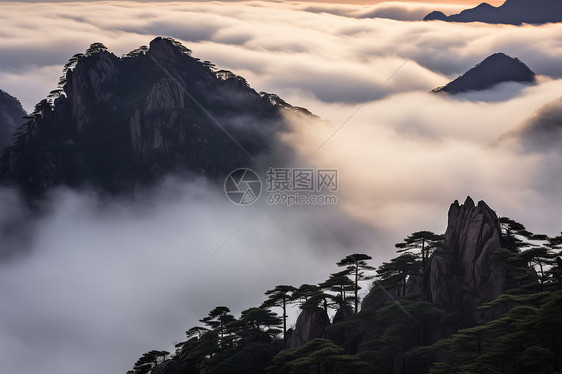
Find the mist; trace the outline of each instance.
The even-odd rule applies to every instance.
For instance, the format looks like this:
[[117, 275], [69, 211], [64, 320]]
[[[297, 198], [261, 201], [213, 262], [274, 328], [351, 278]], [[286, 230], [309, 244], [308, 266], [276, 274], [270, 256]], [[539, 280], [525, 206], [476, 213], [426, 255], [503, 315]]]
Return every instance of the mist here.
[[[171, 349], [184, 333], [218, 304], [230, 307], [234, 314], [264, 301], [263, 293], [279, 284], [319, 283], [338, 270], [335, 263], [350, 253], [368, 253], [376, 266], [394, 256], [394, 244], [416, 230], [446, 231], [447, 207], [455, 200], [484, 200], [499, 214], [524, 223], [530, 231], [552, 235], [560, 233], [562, 176], [560, 152], [536, 152], [545, 145], [539, 138], [530, 150], [514, 130], [526, 125], [544, 105], [561, 97], [562, 69], [559, 60], [562, 44], [562, 25], [512, 26], [412, 21], [428, 8], [457, 10], [458, 5], [407, 3], [386, 3], [370, 6], [265, 2], [225, 2], [140, 3], [120, 2], [57, 4], [0, 3], [0, 88], [19, 98], [28, 111], [56, 86], [65, 61], [98, 40], [119, 56], [161, 35], [174, 37], [193, 50], [194, 56], [245, 77], [255, 90], [276, 93], [291, 104], [307, 108], [320, 119], [286, 115], [290, 128], [279, 137], [291, 154], [291, 166], [338, 169], [339, 186], [336, 206], [271, 207], [263, 199], [249, 207], [237, 207], [227, 200], [222, 187], [204, 180], [188, 181], [171, 178], [139, 198], [109, 198], [90, 190], [72, 191], [58, 188], [32, 213], [14, 190], [0, 189], [0, 319], [0, 372], [19, 374], [43, 371], [63, 373], [126, 372], [140, 355], [151, 349]], [[536, 85], [506, 83], [485, 91], [452, 96], [429, 94], [430, 89], [442, 86], [496, 51], [518, 57], [539, 75]]]
[[[425, 229], [436, 231], [446, 226], [444, 211], [452, 201], [470, 196], [478, 200], [485, 200], [501, 215], [519, 219], [532, 230], [555, 235], [560, 229], [557, 213], [562, 206], [558, 197], [560, 182], [559, 154], [551, 152], [540, 153], [526, 152], [520, 139], [509, 142], [500, 141], [511, 128], [518, 126], [534, 113], [541, 104], [559, 98], [561, 81], [555, 79], [536, 86], [525, 87], [517, 98], [498, 102], [477, 101], [475, 92], [470, 94], [470, 100], [460, 94], [457, 98], [427, 93], [400, 94], [361, 106], [340, 105], [334, 106], [301, 97], [300, 101], [324, 118], [334, 118], [334, 123], [308, 127], [297, 120], [293, 122], [294, 133], [286, 137], [303, 158], [310, 158], [319, 165], [328, 163], [341, 170], [342, 183], [351, 186], [340, 191], [339, 206], [349, 214], [395, 235], [399, 235], [396, 229], [404, 227], [403, 232]], [[501, 98], [503, 90], [511, 91], [512, 85], [495, 87], [496, 93]], [[533, 219], [527, 220], [530, 205], [540, 214], [533, 213]], [[330, 138], [333, 130], [346, 123], [334, 137]], [[485, 91], [480, 94], [485, 98], [490, 94]]]
[[[150, 193], [150, 197], [143, 201], [102, 197], [90, 191], [56, 190], [42, 206], [40, 217], [17, 231], [29, 237], [28, 242], [19, 246], [24, 255], [5, 257], [0, 264], [0, 312], [3, 322], [0, 328], [0, 371], [19, 373], [55, 370], [64, 373], [126, 372], [141, 354], [151, 349], [173, 349], [172, 343], [184, 339], [183, 332], [194, 326], [215, 306], [226, 305], [236, 314], [265, 300], [264, 292], [280, 284], [320, 283], [338, 268], [334, 264], [353, 250], [364, 249], [369, 235], [340, 236], [337, 242], [325, 232], [325, 228], [336, 233], [342, 216], [334, 212], [326, 214], [314, 209], [288, 209], [260, 204], [248, 209], [236, 206], [227, 199], [222, 188], [203, 181], [188, 182], [170, 179]], [[1, 222], [6, 226], [12, 209], [25, 210], [11, 191], [3, 190]], [[345, 243], [350, 248], [342, 248], [339, 243]], [[360, 224], [354, 228], [360, 233]]]

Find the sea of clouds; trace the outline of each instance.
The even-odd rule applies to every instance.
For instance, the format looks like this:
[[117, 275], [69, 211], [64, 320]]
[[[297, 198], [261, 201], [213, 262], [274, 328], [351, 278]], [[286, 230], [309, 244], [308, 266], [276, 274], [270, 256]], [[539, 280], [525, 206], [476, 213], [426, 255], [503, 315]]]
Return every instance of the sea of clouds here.
[[[65, 61], [98, 40], [119, 56], [161, 35], [181, 40], [197, 57], [244, 76], [255, 90], [275, 93], [294, 105], [309, 108], [319, 119], [287, 115], [291, 128], [281, 138], [294, 152], [294, 165], [339, 169], [338, 206], [277, 208], [261, 203], [248, 208], [234, 206], [225, 198], [222, 187], [202, 181], [167, 180], [141, 199], [105, 199], [90, 191], [57, 190], [36, 211], [30, 212], [14, 190], [0, 190], [1, 253], [0, 269], [0, 372], [124, 373], [141, 354], [151, 349], [170, 349], [172, 343], [216, 305], [228, 305], [235, 313], [263, 302], [263, 292], [279, 284], [319, 283], [338, 270], [334, 262], [355, 251], [373, 255], [375, 266], [393, 257], [393, 244], [415, 230], [445, 231], [448, 205], [467, 196], [486, 201], [499, 214], [523, 222], [532, 231], [553, 235], [560, 232], [561, 186], [560, 152], [528, 147], [512, 132], [529, 122], [543, 106], [560, 98], [562, 91], [562, 25], [512, 26], [414, 21], [435, 8], [456, 13], [459, 4], [383, 3], [372, 6], [273, 2], [192, 2], [162, 3], [116, 1], [75, 3], [0, 3], [0, 88], [19, 98], [27, 111], [56, 86]], [[506, 83], [486, 91], [449, 97], [430, 93], [497, 51], [519, 58], [538, 74], [537, 85]]]

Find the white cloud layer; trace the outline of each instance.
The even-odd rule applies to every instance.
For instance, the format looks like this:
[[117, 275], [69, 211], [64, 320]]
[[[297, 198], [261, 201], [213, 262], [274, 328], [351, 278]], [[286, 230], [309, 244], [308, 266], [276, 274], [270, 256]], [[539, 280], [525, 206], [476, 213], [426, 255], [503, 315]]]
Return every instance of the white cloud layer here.
[[[126, 372], [141, 354], [151, 349], [171, 349], [173, 340], [183, 340], [182, 332], [193, 326], [215, 306], [228, 305], [236, 315], [248, 307], [258, 305], [265, 299], [264, 292], [278, 284], [318, 283], [326, 279], [329, 272], [338, 270], [334, 264], [347, 254], [323, 229], [339, 226], [337, 213], [295, 209], [277, 209], [263, 205], [246, 209], [235, 206], [225, 198], [222, 188], [206, 184], [169, 181], [154, 191], [150, 199], [139, 201], [104, 200], [91, 193], [83, 192], [57, 191], [50, 199], [41, 216], [17, 229], [18, 234], [29, 236], [27, 244], [17, 249], [27, 251], [21, 255], [0, 260], [0, 317], [0, 372], [19, 373], [48, 372], [73, 373]], [[9, 209], [24, 210], [10, 191], [0, 190], [1, 223], [10, 222]], [[339, 238], [352, 249], [367, 239]]]
[[[3, 19], [0, 28], [0, 83], [3, 89], [20, 98], [28, 111], [56, 85], [60, 74], [54, 67], [63, 65], [73, 54], [84, 51], [92, 41], [101, 41], [117, 54], [123, 54], [151, 40], [156, 35], [168, 35], [183, 41], [202, 59], [212, 61], [220, 67], [231, 69], [244, 76], [259, 90], [275, 90], [282, 94], [292, 89], [302, 89], [325, 101], [357, 102], [371, 100], [390, 93], [432, 89], [462, 73], [492, 53], [500, 51], [518, 57], [539, 74], [561, 77], [562, 73], [559, 57], [562, 51], [562, 25], [527, 26], [523, 27], [476, 24], [447, 24], [440, 22], [405, 22], [388, 19], [355, 18], [369, 11], [371, 7], [303, 3], [289, 4], [265, 2], [233, 3], [137, 3], [121, 1], [115, 2], [60, 4], [5, 3], [0, 5]], [[378, 88], [405, 59], [410, 59], [410, 68], [389, 82], [383, 89]], [[404, 12], [424, 4], [382, 3], [372, 8], [392, 7]], [[40, 89], [29, 90], [22, 82], [36, 82], [41, 77]], [[324, 9], [334, 9], [333, 14], [319, 11]]]
[[[47, 371], [62, 373], [124, 372], [145, 350], [165, 348], [217, 304], [228, 304], [235, 312], [260, 303], [263, 291], [281, 283], [321, 282], [334, 270], [333, 264], [346, 254], [321, 228], [324, 224], [348, 250], [370, 253], [379, 262], [391, 258], [393, 244], [414, 230], [445, 231], [447, 204], [467, 196], [485, 200], [499, 213], [523, 222], [532, 230], [555, 234], [561, 230], [559, 216], [562, 207], [559, 153], [527, 153], [518, 141], [498, 142], [502, 135], [515, 128], [545, 104], [557, 99], [562, 93], [562, 25], [516, 26], [398, 21], [413, 19], [435, 5], [390, 3], [370, 6], [264, 2], [221, 3], [217, 2], [140, 3], [116, 2], [51, 4], [0, 3], [0, 88], [19, 98], [28, 111], [56, 85], [63, 65], [73, 54], [84, 51], [91, 42], [100, 41], [120, 56], [162, 34], [182, 41], [200, 58], [244, 76], [254, 88], [274, 93], [321, 116], [322, 122], [290, 118], [293, 128], [283, 138], [295, 151], [295, 165], [309, 164], [339, 169], [339, 206], [321, 209], [276, 209], [261, 207], [243, 211], [226, 202], [220, 188], [173, 181], [159, 188], [156, 196], [143, 202], [105, 201], [92, 194], [59, 191], [41, 216], [28, 219], [11, 191], [0, 191], [0, 225], [12, 235], [3, 234], [3, 246], [28, 248], [25, 256], [0, 260], [0, 372], [16, 374]], [[541, 76], [537, 85], [503, 84], [485, 92], [464, 94], [453, 98], [429, 93], [492, 54], [501, 51], [520, 59]], [[246, 218], [250, 219], [215, 256], [204, 262]], [[168, 300], [168, 296], [205, 262], [205, 266]], [[6, 225], [15, 222], [20, 230]]]

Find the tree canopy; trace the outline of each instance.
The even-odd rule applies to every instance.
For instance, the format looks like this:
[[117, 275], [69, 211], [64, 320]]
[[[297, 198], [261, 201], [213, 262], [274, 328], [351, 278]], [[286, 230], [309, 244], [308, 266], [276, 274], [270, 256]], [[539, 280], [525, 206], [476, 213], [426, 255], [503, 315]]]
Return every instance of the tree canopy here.
[[[374, 268], [367, 263], [372, 258], [366, 254], [349, 254], [335, 264], [343, 270], [331, 274], [327, 280], [318, 284], [304, 284], [298, 287], [279, 285], [265, 292], [266, 299], [260, 307], [250, 307], [235, 318], [227, 306], [218, 306], [200, 320], [202, 325], [189, 328], [186, 332], [187, 340], [176, 344], [176, 353], [171, 359], [177, 363], [173, 370], [187, 374], [239, 373], [244, 374], [327, 374], [396, 373], [421, 374], [454, 373], [477, 374], [486, 373], [553, 374], [562, 372], [562, 236], [551, 237], [531, 233], [523, 225], [504, 217], [500, 220], [502, 248], [497, 248], [490, 259], [501, 263], [506, 279], [506, 292], [494, 299], [481, 303], [477, 311], [483, 317], [477, 322], [463, 318], [468, 311], [434, 305], [430, 296], [412, 292], [409, 284], [431, 282], [427, 265], [434, 251], [439, 250], [439, 256], [455, 256], [446, 249], [442, 236], [426, 231], [415, 232], [396, 245], [397, 256], [377, 268], [373, 286], [359, 311], [359, 282], [373, 279]], [[332, 323], [323, 329], [321, 338], [301, 340], [302, 346], [289, 347], [287, 338], [287, 307], [297, 303], [307, 316], [319, 311], [327, 315], [328, 307], [337, 310]], [[168, 358], [169, 352], [153, 350], [142, 355], [128, 374], [147, 374]], [[275, 313], [271, 308], [280, 308], [280, 315]]]
[[371, 256], [364, 254], [353, 254], [347, 256], [336, 264], [340, 267], [346, 267], [347, 272], [352, 278], [354, 290], [354, 310], [356, 314], [358, 310], [359, 299], [358, 292], [360, 288], [359, 283], [361, 281], [372, 279], [374, 277], [371, 275], [366, 275], [364, 271], [371, 271], [375, 269], [375, 268], [367, 264], [367, 260], [371, 260], [373, 258]]

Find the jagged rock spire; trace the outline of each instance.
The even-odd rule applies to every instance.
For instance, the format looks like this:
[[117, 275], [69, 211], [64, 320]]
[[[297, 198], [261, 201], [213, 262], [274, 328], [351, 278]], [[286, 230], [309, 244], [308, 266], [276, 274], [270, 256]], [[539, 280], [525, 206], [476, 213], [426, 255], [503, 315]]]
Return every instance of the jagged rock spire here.
[[[450, 274], [454, 276], [460, 298], [460, 302], [474, 309], [483, 302], [490, 301], [505, 291], [505, 277], [502, 265], [496, 262], [492, 257], [492, 253], [500, 247], [501, 231], [497, 215], [485, 202], [481, 200], [476, 206], [472, 198], [468, 197], [462, 206], [456, 201], [451, 205], [448, 215], [448, 225], [445, 235], [446, 244], [450, 247], [453, 253], [452, 258], [444, 264], [441, 257], [437, 256], [433, 259], [432, 267], [434, 271], [445, 267]], [[444, 286], [431, 281], [432, 295], [439, 294], [439, 289]], [[436, 277], [432, 273], [432, 280]]]

